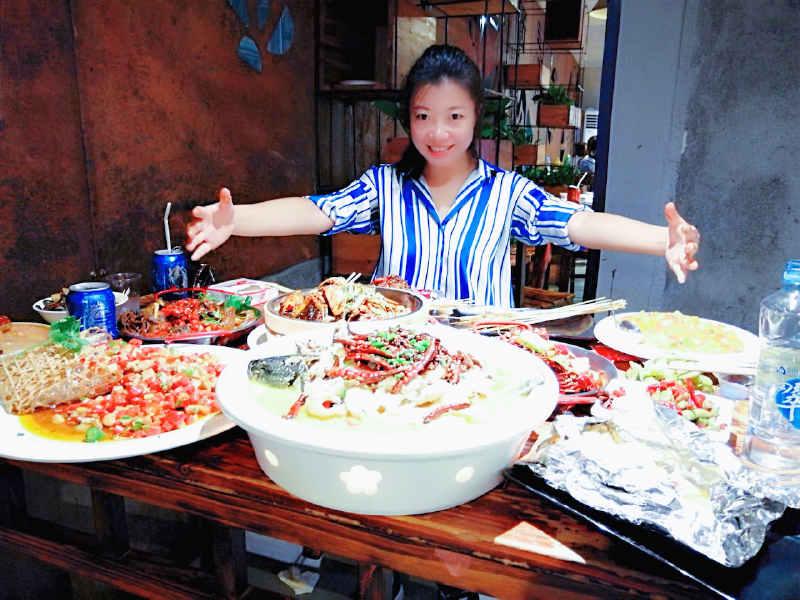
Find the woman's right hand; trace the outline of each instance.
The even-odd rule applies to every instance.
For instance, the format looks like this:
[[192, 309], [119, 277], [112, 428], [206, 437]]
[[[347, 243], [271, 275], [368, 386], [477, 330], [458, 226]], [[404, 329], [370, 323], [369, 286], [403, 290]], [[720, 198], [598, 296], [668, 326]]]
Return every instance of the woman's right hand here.
[[192, 211], [193, 219], [187, 230], [188, 238], [186, 249], [193, 252], [191, 259], [196, 261], [209, 252], [223, 244], [232, 234], [233, 230], [234, 210], [230, 191], [226, 188], [222, 188], [219, 193], [219, 202], [208, 206], [197, 206]]

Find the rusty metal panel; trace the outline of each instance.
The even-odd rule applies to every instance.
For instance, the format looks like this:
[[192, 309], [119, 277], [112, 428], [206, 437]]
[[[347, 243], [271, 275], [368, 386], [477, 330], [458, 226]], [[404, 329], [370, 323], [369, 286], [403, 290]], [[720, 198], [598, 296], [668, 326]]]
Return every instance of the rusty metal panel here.
[[[162, 219], [167, 201], [172, 203], [171, 229], [173, 244], [185, 244], [184, 232], [192, 206], [213, 202], [221, 185], [231, 189], [235, 203], [248, 203], [284, 196], [312, 193], [315, 179], [314, 116], [314, 52], [313, 3], [305, 1], [240, 2], [200, 1], [72, 0], [76, 37], [75, 53], [86, 142], [90, 198], [94, 213], [100, 270], [132, 270], [147, 273], [152, 252], [166, 245]], [[306, 236], [278, 239], [235, 238], [207, 257], [219, 280], [236, 276], [260, 277], [317, 255], [316, 237]], [[275, 27], [288, 8], [294, 38], [284, 54], [269, 52], [281, 44], [270, 43]], [[239, 46], [250, 48], [248, 56], [260, 71], [238, 55]], [[258, 11], [268, 4], [269, 14]]]
[[0, 312], [16, 320], [40, 321], [30, 306], [37, 300], [58, 291], [62, 285], [87, 278], [94, 264], [77, 86], [76, 86], [72, 31], [68, 2], [17, 1], [0, 3], [0, 180]]

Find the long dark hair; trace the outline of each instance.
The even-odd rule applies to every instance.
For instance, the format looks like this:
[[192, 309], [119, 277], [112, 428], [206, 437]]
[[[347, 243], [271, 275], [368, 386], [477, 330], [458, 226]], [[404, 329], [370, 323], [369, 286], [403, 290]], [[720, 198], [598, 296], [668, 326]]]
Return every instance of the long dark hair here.
[[[459, 47], [444, 45], [433, 45], [427, 48], [410, 69], [403, 86], [401, 100], [402, 117], [401, 122], [404, 128], [410, 132], [411, 117], [410, 112], [412, 99], [417, 90], [426, 85], [433, 85], [448, 81], [461, 85], [469, 94], [475, 104], [476, 122], [472, 143], [469, 148], [470, 155], [477, 160], [476, 141], [479, 137], [483, 110], [484, 87], [478, 67]], [[398, 171], [406, 176], [417, 178], [422, 174], [426, 161], [411, 141], [396, 165]]]

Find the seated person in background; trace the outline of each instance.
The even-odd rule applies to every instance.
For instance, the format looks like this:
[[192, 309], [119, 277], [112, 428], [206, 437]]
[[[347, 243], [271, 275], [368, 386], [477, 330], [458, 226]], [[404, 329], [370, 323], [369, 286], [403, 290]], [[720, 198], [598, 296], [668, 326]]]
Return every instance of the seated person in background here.
[[578, 162], [578, 167], [581, 172], [586, 172], [592, 175], [595, 173], [595, 158], [596, 154], [597, 138], [596, 136], [592, 136], [587, 142], [586, 146], [587, 154]]

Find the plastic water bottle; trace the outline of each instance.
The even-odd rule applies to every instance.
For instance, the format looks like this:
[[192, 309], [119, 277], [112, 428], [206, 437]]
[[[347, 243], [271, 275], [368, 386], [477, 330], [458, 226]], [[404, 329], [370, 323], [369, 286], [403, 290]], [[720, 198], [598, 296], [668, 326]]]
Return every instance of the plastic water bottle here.
[[787, 263], [783, 278], [782, 289], [764, 299], [761, 303], [759, 325], [761, 345], [758, 363], [756, 381], [750, 396], [750, 415], [742, 454], [744, 458], [769, 471], [774, 471], [779, 479], [789, 471], [795, 471], [790, 477], [800, 483], [800, 260], [792, 260]]

